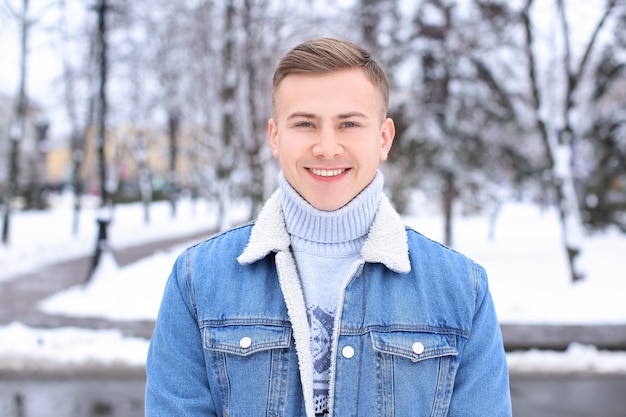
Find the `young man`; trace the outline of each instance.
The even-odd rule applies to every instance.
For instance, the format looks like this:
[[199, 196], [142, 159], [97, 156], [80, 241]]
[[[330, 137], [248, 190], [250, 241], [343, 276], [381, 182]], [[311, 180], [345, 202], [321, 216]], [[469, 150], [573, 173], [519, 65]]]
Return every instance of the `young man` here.
[[230, 230], [186, 250], [176, 262], [165, 290], [147, 361], [146, 416], [400, 416], [511, 416], [507, 366], [500, 332], [483, 267], [405, 226], [382, 192], [383, 178], [377, 166], [386, 159], [394, 138], [394, 123], [387, 117], [388, 83], [383, 71], [364, 49], [351, 43], [332, 39], [314, 39], [293, 48], [280, 62], [274, 76], [273, 117], [267, 125], [270, 146], [281, 167], [278, 191], [269, 199], [255, 223]]

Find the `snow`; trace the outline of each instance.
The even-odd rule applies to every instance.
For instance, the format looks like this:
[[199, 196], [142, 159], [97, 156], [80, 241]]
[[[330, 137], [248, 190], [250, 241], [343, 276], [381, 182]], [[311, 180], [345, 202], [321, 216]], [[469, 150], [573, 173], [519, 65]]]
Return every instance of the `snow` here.
[[115, 329], [93, 331], [70, 327], [55, 329], [35, 329], [16, 322], [0, 328], [0, 340], [4, 341], [0, 347], [0, 369], [12, 371], [36, 371], [66, 369], [70, 366], [78, 367], [87, 365], [92, 366], [141, 366], [145, 361], [147, 350], [147, 340], [140, 338], [124, 337], [120, 331]]
[[[573, 284], [569, 279], [566, 255], [561, 242], [561, 231], [556, 208], [541, 209], [533, 205], [509, 203], [502, 208], [496, 223], [494, 240], [489, 240], [489, 219], [483, 215], [456, 219], [454, 227], [454, 247], [486, 268], [500, 321], [506, 323], [561, 324], [626, 324], [626, 306], [623, 301], [623, 296], [626, 292], [626, 277], [623, 272], [626, 267], [626, 235], [614, 230], [594, 235], [586, 236], [583, 244], [582, 263], [587, 275], [584, 281]], [[442, 219], [432, 214], [407, 218], [406, 222], [422, 233], [438, 241], [443, 234]]]
[[[32, 271], [43, 265], [87, 255], [93, 252], [97, 234], [97, 219], [100, 213], [97, 200], [89, 197], [83, 200], [77, 237], [72, 232], [73, 215], [72, 211], [73, 201], [71, 196], [65, 194], [51, 199], [51, 208], [46, 211], [13, 211], [11, 216], [10, 241], [8, 247], [0, 246], [0, 280], [10, 279], [20, 273]], [[122, 205], [116, 206], [112, 214], [112, 220], [109, 230], [110, 244], [113, 248], [118, 249], [162, 238], [185, 236], [195, 232], [216, 227], [215, 215], [216, 207], [201, 199], [193, 200], [183, 197], [177, 206], [177, 216], [172, 218], [169, 204], [165, 202], [152, 203], [150, 210], [150, 224], [145, 224], [142, 204]], [[242, 207], [236, 207], [235, 218], [242, 218]]]
[[593, 346], [572, 343], [565, 352], [556, 352], [533, 350], [526, 352], [515, 352], [507, 354], [507, 361], [512, 372], [529, 374], [550, 373], [598, 373], [605, 374], [626, 373], [626, 355], [622, 352], [602, 351]]
[[[39, 306], [44, 313], [88, 317], [103, 317], [113, 320], [154, 320], [157, 314], [166, 279], [175, 259], [175, 253], [182, 251], [185, 247], [181, 246], [165, 253], [161, 252], [123, 268], [118, 267], [112, 255], [108, 254], [104, 256], [95, 276], [88, 286], [76, 286], [60, 292], [50, 297]], [[111, 300], [115, 300], [113, 306]], [[119, 290], [124, 287], [124, 291]]]
[[[626, 324], [626, 308], [623, 302], [626, 280], [622, 271], [626, 270], [626, 235], [612, 231], [586, 237], [584, 245], [586, 280], [575, 284], [569, 282], [565, 256], [561, 248], [560, 231], [556, 210], [517, 203], [504, 204], [497, 221], [493, 238], [489, 237], [489, 218], [482, 216], [456, 217], [454, 227], [454, 247], [483, 265], [487, 270], [498, 315], [502, 323], [581, 324]], [[106, 255], [89, 284], [70, 288], [52, 295], [38, 306], [43, 313], [87, 317], [100, 317], [113, 320], [153, 320], [156, 316], [162, 292], [175, 258], [185, 248], [183, 244], [125, 266], [118, 266], [111, 255]], [[119, 364], [135, 367], [143, 367], [148, 344], [146, 339], [124, 337], [118, 330], [89, 330], [73, 328], [46, 329], [30, 328], [18, 322], [0, 328], [0, 369], [26, 369], [33, 364], [47, 364], [52, 367], [86, 363]], [[71, 198], [62, 195], [47, 212], [13, 212], [10, 247], [0, 247], [0, 280], [19, 279], [19, 274], [57, 261], [90, 254], [95, 243], [97, 206], [87, 202], [81, 215], [79, 235], [71, 234]], [[182, 236], [215, 226], [216, 207], [201, 200], [194, 202], [183, 197], [178, 204], [178, 217], [171, 218], [168, 204], [164, 202], [153, 203], [150, 210], [151, 223], [143, 223], [143, 210], [140, 204], [118, 205], [109, 232], [111, 246], [118, 250], [131, 245], [167, 237]], [[535, 351], [508, 353], [511, 372], [626, 372], [626, 353], [601, 351], [592, 346], [573, 345], [565, 352], [545, 352]], [[405, 217], [405, 222], [429, 237], [439, 241], [443, 231], [442, 220], [435, 209], [423, 201], [415, 215]], [[246, 212], [245, 206], [238, 206], [233, 217], [242, 221]]]

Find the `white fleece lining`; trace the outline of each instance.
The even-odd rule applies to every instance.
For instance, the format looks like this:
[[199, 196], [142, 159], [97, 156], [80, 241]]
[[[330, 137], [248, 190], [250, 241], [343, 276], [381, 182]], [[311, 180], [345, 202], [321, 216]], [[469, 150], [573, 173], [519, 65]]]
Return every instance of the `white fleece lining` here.
[[281, 202], [280, 190], [277, 190], [269, 199], [259, 214], [251, 233], [249, 242], [243, 252], [237, 259], [240, 264], [251, 264], [264, 257], [273, 251], [288, 251], [290, 246], [290, 237], [286, 230], [284, 216], [282, 211]]
[[375, 218], [361, 252], [364, 260], [369, 263], [382, 263], [391, 270], [400, 273], [408, 273], [411, 269], [408, 253], [408, 239], [405, 227], [400, 216], [394, 209], [386, 196], [382, 194]]
[[329, 415], [332, 416], [334, 411], [334, 396], [336, 387], [335, 380], [335, 376], [337, 363], [338, 347], [338, 342], [341, 322], [341, 318], [343, 310], [342, 306], [343, 306], [345, 295], [345, 289], [350, 282], [364, 263], [361, 261], [357, 261], [354, 265], [349, 275], [345, 278], [343, 283], [336, 315], [335, 314], [333, 333], [333, 338], [331, 342], [331, 356], [330, 379], [331, 381], [329, 393]]
[[293, 333], [297, 355], [299, 359], [299, 365], [301, 381], [304, 396], [306, 415], [309, 417], [314, 417], [313, 392], [313, 360], [310, 345], [310, 331], [305, 306], [303, 292], [298, 277], [296, 265], [293, 257], [290, 252], [280, 252], [276, 254], [276, 263], [280, 285], [283, 293], [292, 325]]

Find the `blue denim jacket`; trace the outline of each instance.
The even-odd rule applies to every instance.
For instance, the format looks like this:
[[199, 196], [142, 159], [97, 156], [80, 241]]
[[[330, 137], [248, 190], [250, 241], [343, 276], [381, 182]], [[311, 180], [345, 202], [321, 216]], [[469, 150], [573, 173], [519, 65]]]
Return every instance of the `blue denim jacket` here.
[[[508, 371], [499, 327], [483, 268], [459, 254], [403, 226], [401, 219], [384, 196], [362, 252], [364, 260], [345, 283], [336, 318], [332, 349], [330, 407], [332, 416], [427, 416], [490, 417], [511, 416]], [[277, 191], [267, 203], [256, 222], [223, 233], [186, 250], [178, 257], [167, 284], [150, 347], [147, 363], [146, 416], [226, 416], [233, 417], [276, 416], [314, 416], [312, 400], [312, 358], [305, 306]]]

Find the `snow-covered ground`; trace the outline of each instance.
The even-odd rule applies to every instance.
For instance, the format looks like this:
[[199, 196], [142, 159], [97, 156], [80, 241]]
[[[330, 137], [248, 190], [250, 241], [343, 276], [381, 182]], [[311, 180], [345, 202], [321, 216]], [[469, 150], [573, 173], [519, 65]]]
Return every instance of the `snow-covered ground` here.
[[[489, 239], [489, 220], [484, 217], [457, 217], [454, 226], [454, 247], [486, 267], [500, 320], [504, 323], [593, 324], [626, 324], [626, 304], [622, 301], [626, 290], [626, 236], [613, 231], [586, 237], [584, 248], [584, 263], [588, 278], [576, 284], [569, 283], [565, 257], [560, 242], [560, 230], [556, 211], [522, 204], [511, 203], [504, 206], [498, 218], [493, 239]], [[123, 267], [118, 266], [111, 256], [106, 256], [89, 285], [71, 288], [51, 296], [39, 306], [43, 313], [109, 318], [116, 320], [155, 319], [164, 285], [175, 258], [185, 245], [181, 245]], [[81, 364], [87, 363], [143, 365], [148, 342], [143, 339], [123, 337], [117, 330], [37, 329], [15, 323], [0, 328], [0, 368], [26, 369], [31, 366]], [[19, 274], [64, 259], [90, 254], [95, 243], [97, 208], [87, 204], [81, 216], [78, 236], [71, 234], [71, 199], [62, 197], [46, 212], [15, 212], [12, 221], [10, 247], [0, 247], [0, 280], [16, 279]], [[141, 204], [117, 205], [109, 233], [111, 245], [117, 249], [134, 244], [172, 236], [183, 236], [195, 231], [215, 226], [215, 208], [203, 201], [194, 202], [184, 199], [179, 202], [177, 218], [171, 218], [167, 202], [153, 203], [150, 212], [151, 222], [145, 225]], [[512, 372], [572, 372], [585, 371], [626, 373], [626, 353], [599, 351], [592, 346], [573, 345], [565, 352], [516, 352], [508, 355]], [[441, 219], [435, 210], [423, 205], [418, 215], [405, 217], [405, 222], [435, 240], [441, 240], [443, 228]], [[235, 222], [246, 214], [245, 207], [236, 207]]]

